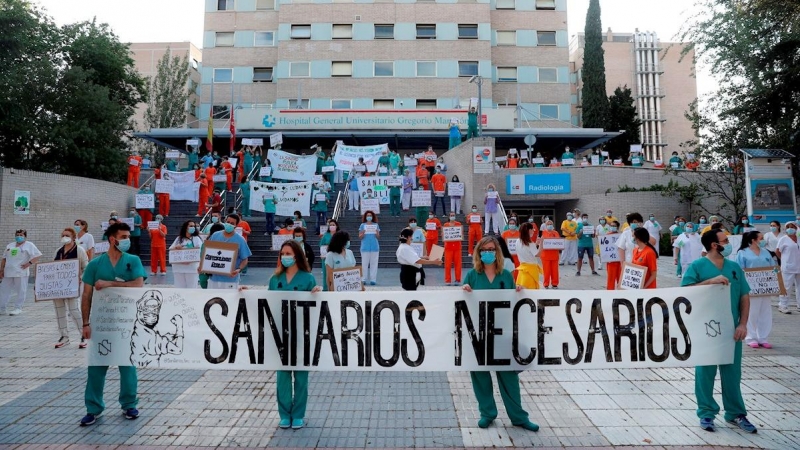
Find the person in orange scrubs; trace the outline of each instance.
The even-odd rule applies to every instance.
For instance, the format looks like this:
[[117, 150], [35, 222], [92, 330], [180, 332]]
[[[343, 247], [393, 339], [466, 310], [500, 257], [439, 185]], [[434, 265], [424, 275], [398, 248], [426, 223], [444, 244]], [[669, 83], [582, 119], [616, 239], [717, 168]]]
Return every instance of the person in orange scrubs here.
[[511, 153], [509, 152], [507, 159], [507, 168], [510, 169], [517, 169], [518, 167], [519, 157], [517, 153]]
[[166, 275], [166, 245], [167, 227], [162, 223], [163, 219], [163, 215], [158, 214], [155, 219], [160, 223], [158, 229], [149, 229], [151, 244], [151, 275], [155, 276], [160, 266], [161, 274]]
[[139, 183], [140, 173], [141, 167], [143, 160], [138, 154], [132, 154], [127, 158], [128, 166], [128, 170], [127, 185], [132, 187], [139, 188]]
[[243, 182], [244, 176], [244, 152], [243, 148], [239, 148], [241, 149], [234, 155], [237, 159], [237, 163], [236, 167], [237, 179], [239, 183]]
[[[543, 284], [546, 290], [552, 285], [553, 289], [557, 289], [559, 282], [559, 267], [558, 263], [560, 250], [550, 249], [544, 250], [543, 248], [539, 253], [542, 263], [543, 279]], [[557, 231], [555, 231], [553, 221], [548, 219], [544, 225], [544, 230], [542, 230], [541, 239], [539, 242], [543, 244], [543, 239], [557, 239], [561, 237]]]
[[[621, 274], [621, 262], [616, 261], [606, 263], [607, 281], [606, 290], [615, 290]], [[610, 235], [619, 233], [619, 221], [615, 219], [607, 223], [610, 225], [608, 233]]]
[[431, 179], [431, 184], [433, 188], [434, 194], [434, 198], [433, 209], [434, 215], [436, 214], [437, 204], [441, 202], [442, 208], [442, 215], [445, 216], [447, 215], [445, 199], [444, 198], [447, 182], [446, 176], [441, 173], [442, 170], [436, 169], [434, 174]]
[[201, 173], [199, 177], [199, 184], [198, 206], [197, 217], [204, 216], [208, 208], [208, 204], [207, 206], [209, 195], [208, 188], [210, 183], [208, 181], [205, 173]]
[[[452, 285], [457, 286], [461, 285], [462, 261], [462, 244], [460, 239], [456, 241], [445, 241], [444, 244], [445, 252], [444, 256], [445, 274], [445, 282], [448, 286]], [[443, 227], [457, 227], [461, 228], [462, 224], [456, 220], [456, 216], [454, 212], [451, 212], [449, 216], [449, 221], [444, 224]], [[455, 282], [451, 284], [451, 269], [454, 264], [455, 266]], [[462, 230], [462, 238], [463, 236], [463, 228]]]
[[422, 186], [423, 190], [430, 190], [430, 186], [428, 177], [429, 173], [425, 165], [418, 165], [416, 171], [417, 180], [418, 186]]
[[223, 163], [222, 161], [221, 168], [223, 169], [226, 176], [226, 188], [228, 191], [232, 191], [232, 187], [233, 173], [234, 170], [232, 164], [229, 162], [227, 157], [225, 157]]
[[[170, 207], [170, 198], [169, 194], [165, 193], [158, 193], [158, 204], [159, 214], [165, 217], [169, 217]], [[154, 170], [155, 179], [162, 179], [162, 168], [158, 168]]]
[[477, 205], [472, 205], [470, 213], [466, 215], [466, 221], [469, 225], [468, 240], [468, 256], [472, 257], [475, 246], [482, 237], [481, 226], [481, 216], [478, 212]]
[[[515, 218], [511, 217], [508, 221], [508, 230], [504, 231], [501, 235], [509, 245], [512, 254], [512, 258], [515, 267], [519, 267], [519, 257], [518, 259], [516, 248], [519, 243], [520, 233], [518, 229], [517, 223]], [[516, 243], [511, 243], [510, 240], [516, 240]]]
[[442, 227], [440, 220], [436, 218], [434, 213], [429, 210], [429, 216], [426, 222], [425, 228], [426, 230], [426, 245], [427, 253], [430, 254], [431, 249], [434, 244], [437, 244], [439, 236], [439, 231]]
[[641, 266], [647, 267], [647, 271], [643, 289], [657, 289], [657, 284], [656, 280], [657, 274], [657, 260], [658, 256], [656, 250], [650, 242], [650, 235], [647, 229], [643, 228], [637, 228], [633, 231], [635, 247], [633, 251], [632, 263]]

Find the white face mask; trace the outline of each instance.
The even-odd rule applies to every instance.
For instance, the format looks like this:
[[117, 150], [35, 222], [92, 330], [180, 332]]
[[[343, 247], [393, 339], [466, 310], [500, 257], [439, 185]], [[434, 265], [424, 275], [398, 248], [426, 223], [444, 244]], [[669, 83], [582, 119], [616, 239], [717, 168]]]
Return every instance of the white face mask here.
[[72, 242], [72, 238], [68, 237], [69, 236], [65, 236], [61, 238], [60, 242], [65, 245], [69, 244]]

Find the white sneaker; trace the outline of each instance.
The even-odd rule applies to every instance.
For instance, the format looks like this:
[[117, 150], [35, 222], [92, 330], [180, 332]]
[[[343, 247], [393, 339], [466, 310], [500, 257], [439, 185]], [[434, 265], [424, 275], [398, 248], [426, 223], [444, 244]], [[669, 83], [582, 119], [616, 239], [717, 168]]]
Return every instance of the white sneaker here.
[[791, 314], [791, 312], [788, 307], [779, 307], [778, 310], [780, 313], [787, 314]]
[[15, 316], [21, 314], [22, 310], [19, 308], [15, 308], [11, 310], [8, 313], [9, 316]]

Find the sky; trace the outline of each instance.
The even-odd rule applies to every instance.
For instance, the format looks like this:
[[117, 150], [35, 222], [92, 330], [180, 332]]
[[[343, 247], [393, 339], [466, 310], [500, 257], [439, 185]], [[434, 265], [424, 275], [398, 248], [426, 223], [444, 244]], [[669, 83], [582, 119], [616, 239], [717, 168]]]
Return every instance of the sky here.
[[[33, 0], [46, 9], [49, 15], [60, 25], [97, 18], [99, 22], [107, 22], [123, 42], [173, 42], [190, 41], [200, 48], [202, 43], [204, 12], [204, 0], [136, 0], [132, 2], [124, 2], [109, 0]], [[693, 10], [693, 0], [601, 0], [602, 24], [604, 32], [610, 27], [616, 32], [632, 32], [637, 28], [641, 31], [655, 31], [662, 41], [677, 40], [677, 34]], [[570, 37], [583, 30], [589, 0], [568, 0], [568, 25]], [[698, 91], [701, 96], [713, 90], [714, 81], [705, 68], [699, 66]]]

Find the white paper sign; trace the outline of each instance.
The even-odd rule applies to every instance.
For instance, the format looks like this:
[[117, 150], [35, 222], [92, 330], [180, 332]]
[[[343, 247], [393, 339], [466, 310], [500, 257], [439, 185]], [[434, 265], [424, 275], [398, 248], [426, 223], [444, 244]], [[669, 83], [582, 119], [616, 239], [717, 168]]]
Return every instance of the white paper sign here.
[[225, 183], [227, 180], [227, 176], [224, 174], [218, 174], [213, 176], [212, 181], [215, 183]]
[[544, 162], [544, 158], [533, 158], [532, 161], [533, 164], [539, 164], [544, 165], [545, 161]]
[[545, 238], [541, 240], [542, 247], [540, 248], [543, 250], [565, 250], [565, 239], [561, 238]]
[[678, 162], [671, 162], [670, 164], [673, 169], [679, 169], [680, 165]]
[[517, 255], [518, 253], [519, 238], [511, 238], [506, 240], [506, 241], [509, 251], [512, 255]]
[[201, 248], [187, 248], [185, 249], [175, 249], [169, 251], [169, 263], [172, 264], [186, 263], [199, 262], [201, 257]]
[[321, 174], [314, 174], [312, 178], [312, 182], [315, 184], [322, 183], [323, 179]]
[[490, 191], [492, 192], [487, 192], [487, 198], [493, 199], [499, 197], [499, 193], [496, 191]]
[[333, 292], [357, 292], [362, 291], [362, 276], [361, 267], [354, 267], [345, 269], [333, 270], [332, 272]]
[[365, 224], [364, 226], [364, 230], [365, 234], [377, 234], [378, 226], [377, 224]]
[[235, 167], [236, 169], [238, 162], [238, 158], [232, 157], [231, 156], [228, 160], [228, 161], [234, 169]]
[[279, 251], [281, 247], [285, 242], [293, 239], [293, 234], [276, 235], [272, 235], [272, 240], [271, 251]]
[[327, 201], [327, 197], [326, 194], [322, 193], [319, 193], [315, 194], [315, 202], [323, 202]]
[[119, 222], [127, 224], [132, 230], [134, 226], [134, 218], [130, 217], [125, 217], [127, 218], [121, 218], [120, 217]]
[[233, 273], [237, 261], [238, 251], [238, 245], [234, 243], [230, 243], [206, 240], [204, 245], [200, 262], [200, 273], [218, 274], [227, 276]]
[[601, 263], [620, 262], [619, 252], [616, 244], [619, 238], [620, 234], [606, 234], [598, 237], [598, 241], [600, 252], [600, 259]]
[[642, 153], [642, 145], [637, 145], [633, 144], [635, 145], [630, 145], [630, 153]]
[[595, 230], [593, 226], [584, 226], [582, 229], [582, 233], [583, 235], [592, 236], [595, 234]]
[[107, 241], [101, 241], [95, 243], [94, 252], [95, 255], [97, 255], [108, 252], [110, 247], [110, 243]]
[[402, 177], [398, 176], [387, 177], [387, 186], [402, 186]]
[[565, 158], [564, 160], [563, 158], [562, 164], [566, 166], [574, 165], [575, 163], [575, 159], [573, 158]]
[[632, 264], [626, 262], [623, 265], [619, 285], [620, 289], [642, 289], [645, 283], [647, 272], [647, 268], [645, 267]]
[[600, 159], [599, 155], [592, 155], [591, 158], [591, 165], [600, 165]]
[[44, 301], [58, 299], [71, 299], [79, 297], [80, 279], [80, 268], [78, 259], [71, 259], [67, 260], [62, 260], [46, 263], [40, 263], [36, 264], [35, 273], [35, 301]]
[[269, 151], [268, 158], [270, 159], [274, 177], [282, 180], [303, 181], [311, 181], [316, 171], [316, 165], [317, 157], [314, 155], [308, 155], [304, 156], [274, 149]]
[[384, 151], [388, 152], [388, 144], [382, 144], [370, 146], [354, 146], [339, 144], [334, 158], [334, 162], [337, 168], [346, 172], [353, 170], [358, 171], [353, 166], [358, 164], [359, 158], [362, 158], [367, 167], [363, 170], [368, 170], [371, 172], [375, 172], [377, 168], [378, 159]]
[[410, 245], [419, 258], [420, 258], [424, 255], [425, 249], [425, 244], [423, 243], [411, 243]]
[[148, 229], [151, 230], [156, 230], [160, 229], [160, 222], [156, 221], [148, 221], [147, 224]]
[[271, 135], [270, 136], [270, 147], [275, 147], [279, 145], [282, 145], [283, 142], [282, 137], [282, 133], [278, 132]]
[[155, 182], [155, 192], [158, 193], [168, 194], [172, 194], [174, 189], [174, 183], [172, 180], [158, 179]]
[[168, 159], [179, 159], [180, 157], [180, 151], [166, 151], [165, 154], [165, 158]]
[[361, 202], [361, 211], [360, 209], [362, 215], [368, 211], [371, 211], [376, 214], [380, 214], [380, 200], [377, 198], [372, 198], [368, 199], [362, 199]]
[[413, 190], [412, 193], [412, 207], [431, 207], [431, 191], [425, 190]]
[[135, 209], [151, 209], [155, 207], [154, 194], [136, 194], [135, 199]]
[[135, 159], [131, 159], [129, 162], [129, 165], [136, 167], [138, 167], [140, 163], [139, 162], [139, 161]]
[[459, 242], [463, 240], [463, 228], [460, 226], [443, 226], [442, 228], [443, 242]]
[[328, 173], [336, 171], [335, 170], [335, 166], [323, 166], [322, 168], [322, 172], [324, 173]]
[[266, 167], [261, 167], [259, 171], [259, 176], [263, 177], [267, 177], [271, 175], [272, 169], [272, 168], [268, 166]]
[[433, 231], [437, 230], [437, 226], [435, 222], [426, 222], [426, 223], [425, 227], [426, 231]]
[[456, 182], [448, 182], [447, 186], [448, 192], [450, 197], [463, 197], [465, 188], [464, 187], [464, 183]]
[[[328, 245], [321, 245], [320, 248], [320, 256], [321, 258], [325, 258], [327, 256], [328, 250]], [[324, 265], [324, 262], [323, 263]]]
[[[263, 146], [263, 138], [243, 138], [242, 141], [242, 145], [247, 146]], [[270, 145], [273, 146], [274, 148], [274, 145]]]
[[273, 197], [276, 201], [275, 206], [275, 211], [276, 215], [290, 217], [294, 216], [294, 211], [300, 211], [301, 215], [306, 216], [310, 214], [311, 193], [313, 184], [311, 182], [291, 183], [269, 183], [254, 181], [250, 181], [250, 208], [253, 210], [264, 212], [264, 205], [263, 198], [265, 194], [272, 193]]
[[471, 223], [476, 224], [480, 224], [481, 220], [481, 218], [479, 215], [475, 214], [471, 215], [470, 214], [469, 221]]
[[196, 147], [200, 145], [201, 145], [201, 143], [200, 139], [188, 139], [187, 138], [185, 146], [191, 146]]

